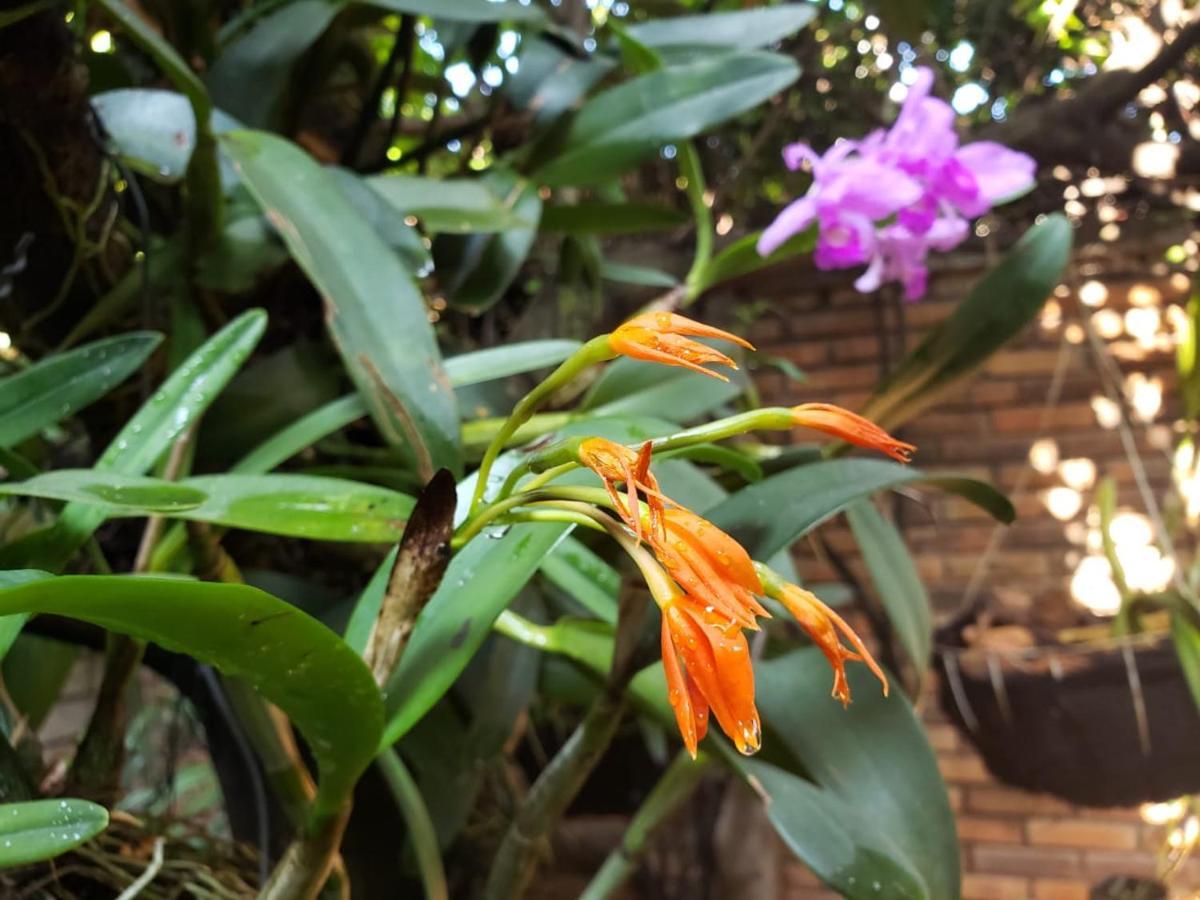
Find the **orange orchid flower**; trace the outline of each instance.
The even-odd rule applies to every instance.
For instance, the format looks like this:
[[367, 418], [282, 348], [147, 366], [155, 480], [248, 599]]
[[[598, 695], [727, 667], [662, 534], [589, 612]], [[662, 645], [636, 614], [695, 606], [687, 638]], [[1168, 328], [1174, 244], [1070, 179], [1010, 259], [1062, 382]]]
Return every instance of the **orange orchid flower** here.
[[700, 516], [681, 508], [670, 508], [662, 514], [662, 531], [651, 535], [650, 542], [658, 559], [678, 585], [691, 597], [738, 626], [757, 630], [755, 616], [769, 617], [769, 613], [753, 596], [763, 592], [763, 585], [747, 552], [736, 540]]
[[726, 375], [705, 368], [705, 364], [714, 363], [737, 369], [735, 362], [728, 356], [704, 344], [689, 338], [706, 337], [732, 342], [747, 349], [754, 349], [751, 344], [738, 336], [670, 312], [647, 312], [636, 316], [615, 329], [609, 336], [609, 345], [614, 353], [636, 359], [684, 367], [728, 382]]
[[909, 462], [917, 447], [895, 438], [866, 418], [834, 405], [821, 403], [807, 403], [792, 408], [793, 424], [827, 433], [858, 446], [879, 451], [901, 462]]
[[754, 681], [748, 644], [740, 629], [728, 630], [728, 623], [687, 596], [679, 595], [662, 605], [662, 635], [663, 661], [668, 687], [668, 699], [673, 709], [686, 747], [694, 759], [698, 743], [706, 733], [709, 709], [740, 752], [747, 755], [757, 752], [761, 743], [761, 724], [754, 701]]
[[[885, 697], [889, 690], [888, 679], [861, 640], [845, 620], [812, 593], [795, 585], [787, 584], [775, 596], [794, 617], [826, 657], [834, 672], [833, 696], [847, 706], [851, 699], [850, 687], [846, 678], [844, 664], [848, 660], [864, 662], [881, 683]], [[851, 644], [853, 650], [846, 648], [842, 643], [838, 631]]]
[[[644, 494], [649, 508], [652, 531], [661, 531], [665, 496], [661, 493], [656, 477], [650, 472], [651, 442], [646, 442], [639, 452], [604, 438], [595, 437], [584, 440], [578, 450], [579, 461], [600, 477], [620, 517], [633, 532], [640, 543], [643, 538], [639, 491]], [[615, 487], [619, 482], [625, 485], [626, 497], [622, 498]]]

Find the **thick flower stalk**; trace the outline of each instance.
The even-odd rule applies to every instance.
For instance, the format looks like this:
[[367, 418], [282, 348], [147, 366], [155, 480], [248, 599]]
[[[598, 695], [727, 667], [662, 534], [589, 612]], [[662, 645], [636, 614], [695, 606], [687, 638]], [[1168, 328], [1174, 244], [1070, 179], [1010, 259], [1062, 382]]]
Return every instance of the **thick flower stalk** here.
[[801, 142], [787, 146], [782, 156], [790, 169], [808, 168], [814, 180], [807, 193], [784, 208], [759, 239], [758, 253], [768, 256], [788, 239], [815, 224], [819, 233], [813, 262], [825, 270], [867, 266], [854, 285], [862, 292], [872, 292], [888, 281], [902, 284], [906, 299], [915, 300], [925, 295], [928, 273], [926, 262], [929, 251], [945, 252], [963, 243], [970, 231], [969, 219], [981, 216], [997, 205], [1031, 188], [1036, 166], [1033, 158], [994, 142], [982, 141], [959, 146], [954, 110], [944, 101], [930, 95], [934, 72], [920, 67], [893, 126], [878, 130], [859, 141], [840, 139], [822, 155]]

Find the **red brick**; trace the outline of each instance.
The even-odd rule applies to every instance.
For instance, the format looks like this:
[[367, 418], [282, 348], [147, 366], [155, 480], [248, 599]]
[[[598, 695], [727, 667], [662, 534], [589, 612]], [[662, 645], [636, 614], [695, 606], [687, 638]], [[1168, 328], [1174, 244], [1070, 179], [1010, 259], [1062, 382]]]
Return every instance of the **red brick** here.
[[1089, 900], [1090, 894], [1090, 884], [1085, 881], [1057, 879], [1037, 879], [1034, 883], [1034, 900]]
[[1027, 824], [1029, 839], [1032, 844], [1051, 846], [1076, 847], [1086, 849], [1130, 850], [1137, 847], [1137, 829], [1134, 825], [1117, 822], [1080, 819], [1031, 819]]
[[1110, 850], [1089, 850], [1084, 853], [1084, 864], [1088, 876], [1097, 880], [1116, 875], [1125, 875], [1143, 877], [1155, 877], [1157, 866], [1154, 853]]
[[986, 787], [979, 786], [969, 788], [967, 799], [967, 808], [973, 812], [992, 813], [1012, 813], [1024, 815], [1037, 814], [1070, 814], [1073, 808], [1069, 804], [1048, 795], [1032, 793], [1002, 786]]
[[972, 846], [972, 859], [977, 872], [1025, 876], [1072, 877], [1081, 874], [1082, 866], [1079, 852], [1073, 849], [1063, 848], [1035, 847], [1007, 844], [979, 844]]
[[973, 784], [990, 782], [993, 778], [987, 771], [979, 757], [972, 755], [946, 755], [938, 758], [938, 767], [946, 781], [952, 783], [964, 783]]
[[957, 821], [958, 836], [961, 842], [978, 841], [1001, 843], [1022, 843], [1023, 831], [1019, 822], [1009, 819], [983, 818], [972, 816], [960, 816]]
[[963, 876], [961, 900], [1029, 900], [1030, 885], [1026, 878], [968, 873]]

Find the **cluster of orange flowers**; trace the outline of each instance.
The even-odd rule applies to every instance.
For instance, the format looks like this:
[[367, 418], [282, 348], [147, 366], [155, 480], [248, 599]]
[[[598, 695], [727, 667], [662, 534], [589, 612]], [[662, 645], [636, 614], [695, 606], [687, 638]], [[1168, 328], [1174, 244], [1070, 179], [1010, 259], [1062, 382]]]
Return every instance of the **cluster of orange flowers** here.
[[[754, 679], [745, 631], [758, 629], [757, 619], [771, 616], [757, 598], [768, 595], [782, 604], [824, 653], [834, 672], [833, 696], [847, 704], [851, 697], [844, 669], [845, 661], [864, 661], [888, 691], [887, 678], [849, 625], [808, 590], [770, 578], [765, 584], [758, 566], [734, 537], [665, 497], [650, 469], [651, 443], [645, 443], [640, 452], [602, 438], [590, 438], [579, 447], [579, 461], [601, 477], [618, 516], [640, 542], [645, 541], [673, 583], [673, 591], [655, 598], [662, 613], [661, 644], [669, 698], [687, 750], [694, 756], [706, 732], [710, 711], [741, 753], [750, 754], [760, 749], [761, 728], [754, 697]], [[702, 364], [717, 363], [735, 367], [730, 357], [689, 338], [698, 336], [728, 340], [750, 349], [750, 345], [738, 337], [668, 312], [642, 314], [613, 331], [609, 344], [618, 355], [685, 367], [721, 378]], [[820, 430], [852, 443], [884, 452], [897, 460], [908, 461], [914, 449], [854, 413], [827, 404], [808, 404], [793, 408], [794, 424]]]

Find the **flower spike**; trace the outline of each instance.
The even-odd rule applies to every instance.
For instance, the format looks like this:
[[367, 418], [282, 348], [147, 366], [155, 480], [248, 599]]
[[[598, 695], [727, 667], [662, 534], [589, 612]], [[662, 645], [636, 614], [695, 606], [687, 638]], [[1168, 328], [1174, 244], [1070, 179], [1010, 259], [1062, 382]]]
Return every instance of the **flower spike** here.
[[821, 431], [858, 446], [879, 451], [904, 464], [910, 461], [916, 447], [895, 438], [866, 418], [834, 405], [821, 403], [808, 403], [791, 408], [793, 425]]
[[[884, 695], [888, 695], [889, 687], [887, 678], [859, 637], [845, 621], [811, 592], [792, 584], [784, 584], [775, 597], [785, 606], [826, 657], [834, 673], [833, 696], [847, 706], [851, 700], [851, 692], [845, 673], [844, 663], [848, 660], [864, 662], [881, 683]], [[847, 639], [854, 649], [850, 650], [842, 644], [838, 632]]]
[[726, 381], [727, 376], [704, 367], [709, 363], [724, 365], [736, 370], [736, 363], [727, 355], [690, 338], [705, 337], [728, 341], [748, 349], [754, 349], [750, 343], [735, 335], [673, 313], [665, 312], [647, 312], [634, 317], [615, 329], [609, 337], [609, 345], [614, 353], [636, 359], [684, 367]]

